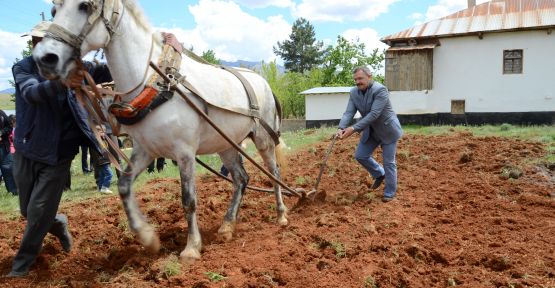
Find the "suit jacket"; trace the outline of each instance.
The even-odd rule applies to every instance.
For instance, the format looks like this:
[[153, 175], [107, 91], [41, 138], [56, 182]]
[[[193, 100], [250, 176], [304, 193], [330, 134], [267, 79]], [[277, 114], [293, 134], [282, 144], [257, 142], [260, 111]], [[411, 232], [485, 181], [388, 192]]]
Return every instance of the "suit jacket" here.
[[349, 101], [345, 112], [342, 117], [339, 126], [342, 130], [348, 127], [357, 111], [361, 114], [362, 118], [357, 123], [353, 125], [354, 130], [358, 132], [362, 132], [362, 141], [365, 142], [371, 137], [383, 144], [390, 144], [396, 141], [402, 136], [403, 132], [399, 121], [392, 107], [389, 97], [389, 93], [386, 87], [379, 83], [373, 82], [364, 94], [355, 87], [351, 89]]

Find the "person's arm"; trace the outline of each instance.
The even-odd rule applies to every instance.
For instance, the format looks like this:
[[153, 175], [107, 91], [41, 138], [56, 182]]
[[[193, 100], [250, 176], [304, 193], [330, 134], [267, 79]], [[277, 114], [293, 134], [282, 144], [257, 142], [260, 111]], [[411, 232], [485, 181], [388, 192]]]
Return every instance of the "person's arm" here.
[[[351, 96], [350, 96], [346, 110], [343, 115], [340, 121], [338, 130], [337, 131], [335, 135], [335, 137], [342, 139], [351, 135], [353, 131], [348, 131], [352, 129], [349, 125], [354, 117], [357, 111], [356, 107], [353, 102]], [[345, 134], [347, 133], [348, 135]]]
[[376, 93], [371, 109], [370, 113], [369, 113], [363, 118], [356, 123], [353, 127], [355, 131], [360, 132], [366, 128], [380, 116], [383, 110], [387, 103], [388, 99], [389, 92], [385, 87], [381, 87]]
[[67, 93], [67, 88], [58, 80], [48, 80], [41, 82], [39, 80], [39, 75], [31, 71], [27, 71], [23, 66], [17, 63], [12, 68], [13, 76], [16, 84], [21, 92], [21, 96], [26, 103], [34, 104], [46, 102], [48, 98], [55, 97], [60, 93]]
[[348, 127], [353, 118], [357, 111], [357, 110], [350, 96], [349, 99], [347, 107], [340, 121], [339, 125], [339, 129], [344, 129]]

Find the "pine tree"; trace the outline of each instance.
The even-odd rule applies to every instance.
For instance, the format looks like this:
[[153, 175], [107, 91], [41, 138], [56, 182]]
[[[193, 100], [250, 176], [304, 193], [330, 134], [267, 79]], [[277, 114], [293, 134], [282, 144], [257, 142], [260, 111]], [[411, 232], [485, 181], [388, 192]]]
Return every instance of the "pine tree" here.
[[285, 40], [277, 43], [277, 49], [274, 45], [273, 49], [275, 54], [283, 59], [285, 68], [290, 71], [303, 73], [321, 64], [321, 59], [324, 52], [322, 51], [323, 43], [320, 41], [316, 41], [315, 36], [314, 28], [305, 18], [298, 18], [292, 26], [292, 31], [289, 36], [289, 40]]

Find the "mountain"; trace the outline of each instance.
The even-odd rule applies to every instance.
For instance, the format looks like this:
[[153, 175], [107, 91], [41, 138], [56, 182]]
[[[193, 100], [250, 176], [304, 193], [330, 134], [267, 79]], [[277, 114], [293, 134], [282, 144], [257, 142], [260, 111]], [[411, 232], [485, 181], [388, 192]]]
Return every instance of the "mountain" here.
[[[236, 61], [232, 62], [221, 60], [220, 59], [220, 64], [224, 66], [237, 67], [244, 67], [253, 70], [257, 71], [261, 71], [262, 64], [263, 62], [262, 61], [258, 62], [241, 60]], [[285, 68], [283, 66], [279, 65], [278, 64], [278, 68], [279, 72], [283, 73], [285, 72]]]
[[14, 94], [15, 92], [15, 88], [9, 88], [5, 89], [1, 91], [0, 90], [0, 94]]

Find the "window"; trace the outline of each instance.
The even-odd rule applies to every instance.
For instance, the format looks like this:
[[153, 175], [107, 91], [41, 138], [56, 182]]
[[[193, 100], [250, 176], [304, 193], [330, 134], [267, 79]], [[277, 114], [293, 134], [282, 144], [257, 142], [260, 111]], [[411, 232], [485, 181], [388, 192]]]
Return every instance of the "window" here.
[[517, 50], [504, 50], [503, 53], [503, 74], [522, 74], [523, 68], [523, 51], [524, 50], [521, 49]]
[[451, 114], [465, 114], [465, 100], [452, 100], [451, 103]]
[[390, 48], [388, 52], [386, 52], [385, 65], [385, 83], [389, 90], [390, 91], [419, 91], [432, 89], [433, 69], [433, 49], [411, 49], [395, 50]]

